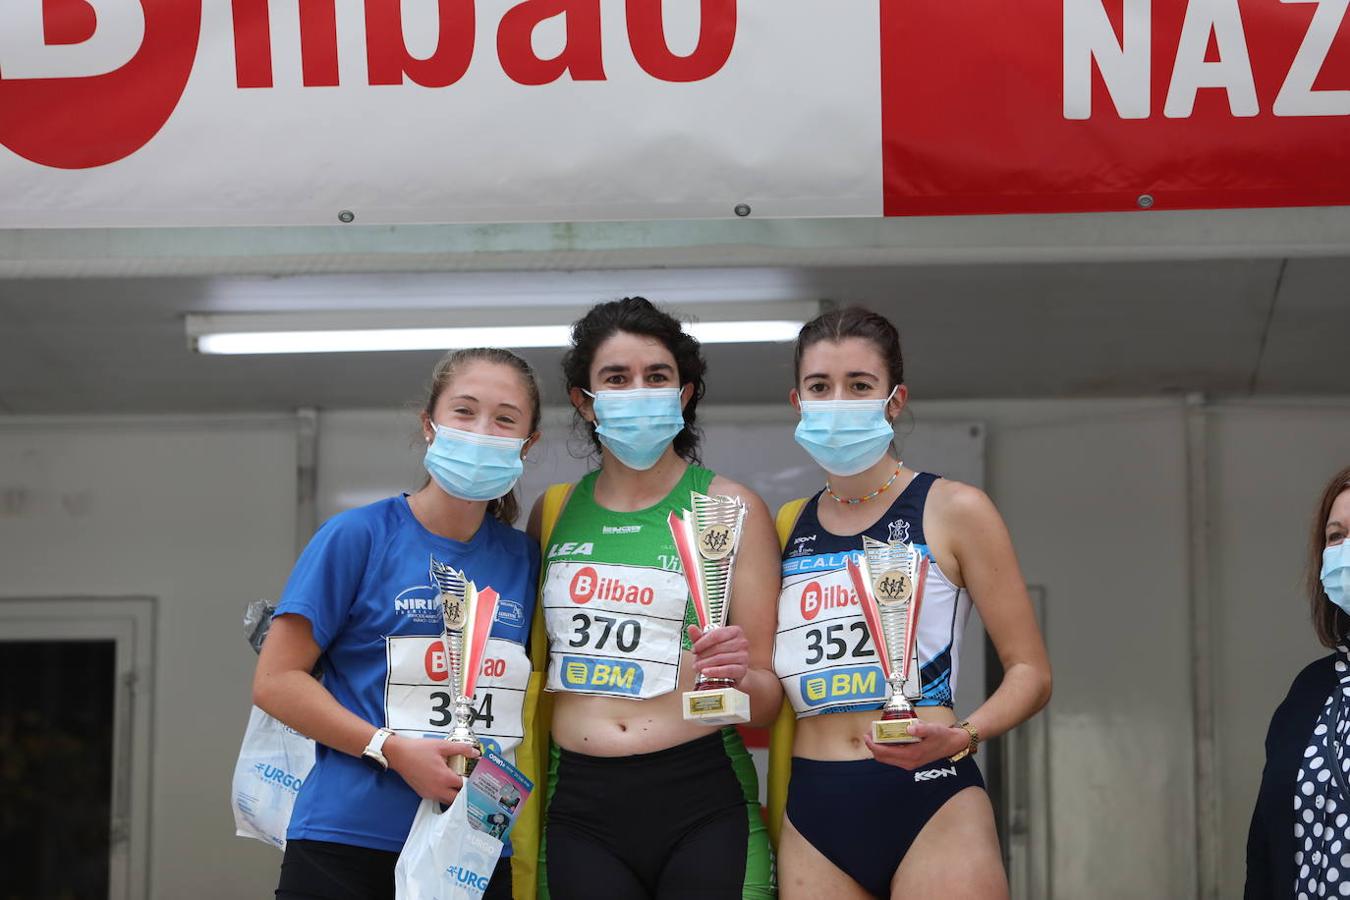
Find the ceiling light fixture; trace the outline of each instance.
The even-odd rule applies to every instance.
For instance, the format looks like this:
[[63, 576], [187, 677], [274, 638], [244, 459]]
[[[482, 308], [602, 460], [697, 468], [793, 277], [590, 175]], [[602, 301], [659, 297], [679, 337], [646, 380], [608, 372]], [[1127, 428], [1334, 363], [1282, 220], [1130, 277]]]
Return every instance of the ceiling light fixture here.
[[[191, 314], [186, 317], [186, 330], [191, 348], [202, 354], [277, 354], [447, 350], [482, 346], [518, 349], [565, 347], [570, 343], [571, 323], [586, 313], [585, 308], [539, 307], [501, 310], [287, 312], [247, 314]], [[697, 309], [665, 307], [686, 322], [686, 330], [703, 343], [741, 343], [793, 341], [803, 324], [820, 312], [818, 302], [783, 302], [700, 304]]]

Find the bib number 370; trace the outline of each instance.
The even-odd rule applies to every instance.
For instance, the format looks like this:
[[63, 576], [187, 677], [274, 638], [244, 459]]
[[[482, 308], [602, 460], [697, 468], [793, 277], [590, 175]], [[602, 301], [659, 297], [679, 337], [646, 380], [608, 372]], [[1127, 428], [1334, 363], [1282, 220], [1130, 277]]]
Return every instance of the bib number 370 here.
[[606, 649], [612, 639], [615, 648], [624, 653], [633, 653], [641, 643], [641, 622], [635, 619], [596, 614], [574, 613], [571, 617], [572, 629], [568, 639], [569, 646], [576, 648]]

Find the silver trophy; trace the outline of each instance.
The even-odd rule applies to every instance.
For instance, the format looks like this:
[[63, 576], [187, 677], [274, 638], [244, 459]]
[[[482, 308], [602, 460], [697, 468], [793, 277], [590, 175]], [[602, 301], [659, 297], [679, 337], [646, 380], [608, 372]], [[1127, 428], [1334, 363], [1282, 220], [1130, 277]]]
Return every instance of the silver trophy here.
[[[453, 726], [446, 740], [474, 746], [481, 755], [484, 747], [471, 730], [474, 717], [472, 702], [496, 611], [498, 596], [491, 588], [478, 589], [461, 571], [433, 559], [431, 563], [431, 575], [439, 594], [443, 620], [443, 639], [449, 685], [453, 693]], [[467, 776], [472, 770], [477, 759], [458, 755], [448, 759], [448, 764], [458, 774]]]
[[[728, 617], [733, 570], [747, 508], [740, 498], [722, 495], [710, 496], [691, 491], [692, 510], [670, 514], [668, 520], [699, 627], [705, 631], [725, 626]], [[709, 678], [699, 673], [694, 691], [683, 693], [683, 719], [709, 725], [743, 724], [750, 721], [749, 696], [736, 688], [733, 679]]]
[[914, 672], [918, 620], [929, 561], [908, 541], [883, 542], [864, 536], [862, 560], [848, 559], [847, 568], [891, 692], [880, 719], [872, 722], [873, 741], [883, 744], [916, 742], [920, 739], [908, 733], [909, 724], [917, 719], [911, 697], [906, 695], [906, 686]]

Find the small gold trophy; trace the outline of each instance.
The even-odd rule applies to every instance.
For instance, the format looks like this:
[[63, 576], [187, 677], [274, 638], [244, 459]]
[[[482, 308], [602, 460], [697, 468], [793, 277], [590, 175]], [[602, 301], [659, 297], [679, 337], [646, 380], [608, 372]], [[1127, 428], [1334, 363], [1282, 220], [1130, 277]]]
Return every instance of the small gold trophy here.
[[[467, 744], [476, 748], [481, 755], [483, 747], [472, 731], [474, 712], [471, 704], [498, 605], [498, 594], [491, 588], [478, 589], [461, 571], [433, 560], [431, 565], [432, 577], [439, 591], [443, 617], [443, 636], [449, 685], [454, 693], [453, 726], [446, 740]], [[477, 759], [457, 754], [446, 762], [458, 775], [467, 776], [472, 770]]]
[[[699, 627], [705, 631], [725, 626], [728, 616], [733, 569], [747, 508], [740, 498], [722, 495], [710, 496], [691, 491], [692, 512], [670, 513], [668, 520]], [[743, 724], [750, 721], [749, 695], [737, 689], [731, 679], [705, 677], [701, 672], [696, 679], [695, 691], [683, 693], [683, 719], [709, 725]]]
[[865, 536], [862, 560], [849, 559], [846, 565], [884, 674], [891, 687], [891, 695], [883, 709], [881, 720], [872, 721], [872, 738], [878, 744], [911, 743], [921, 740], [908, 733], [909, 724], [917, 719], [911, 700], [906, 694], [906, 685], [914, 669], [918, 620], [929, 561], [909, 542], [881, 542]]

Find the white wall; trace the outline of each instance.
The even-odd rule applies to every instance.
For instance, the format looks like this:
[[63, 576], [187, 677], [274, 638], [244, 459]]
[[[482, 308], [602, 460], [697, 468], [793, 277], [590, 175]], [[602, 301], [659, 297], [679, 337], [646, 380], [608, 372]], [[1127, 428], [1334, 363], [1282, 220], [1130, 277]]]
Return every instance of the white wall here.
[[[1197, 879], [1190, 594], [1191, 559], [1185, 404], [1182, 400], [967, 402], [924, 405], [918, 419], [983, 418], [988, 423], [988, 487], [1010, 527], [1027, 580], [1046, 589], [1046, 636], [1055, 673], [1055, 695], [1047, 712], [1050, 878], [1046, 896], [1061, 898], [1177, 898], [1197, 896]], [[1314, 505], [1328, 477], [1350, 462], [1350, 398], [1317, 401], [1221, 402], [1204, 407], [1208, 508], [1208, 597], [1212, 622], [1218, 844], [1217, 897], [1240, 898], [1244, 879], [1246, 833], [1264, 760], [1263, 738], [1271, 715], [1300, 667], [1325, 653], [1313, 637], [1302, 583]]]
[[[1045, 589], [1048, 637], [1057, 691], [1046, 715], [1049, 807], [1032, 813], [1048, 820], [1051, 897], [1176, 898], [1194, 896], [1196, 882], [1185, 405], [1179, 400], [942, 403], [915, 406], [915, 436], [982, 420], [987, 426], [987, 486], [1009, 524], [1027, 579]], [[279, 592], [293, 558], [296, 517], [295, 432], [291, 419], [112, 420], [0, 419], [0, 596], [151, 595], [159, 598], [154, 737], [152, 897], [265, 897], [274, 886], [278, 856], [272, 848], [232, 837], [227, 783], [247, 712], [251, 660], [238, 623], [245, 601]], [[1299, 666], [1318, 655], [1299, 588], [1308, 517], [1323, 480], [1350, 458], [1350, 404], [1290, 404], [1224, 404], [1209, 409], [1211, 558], [1215, 615], [1222, 897], [1240, 896], [1246, 824], [1260, 772], [1262, 739], [1270, 714]], [[320, 439], [320, 515], [344, 487], [359, 490], [375, 463], [364, 443]], [[320, 430], [338, 423], [401, 449], [395, 478], [418, 484], [414, 431], [386, 413], [321, 415]]]
[[1049, 881], [1042, 896], [1061, 898], [1182, 898], [1192, 895], [1195, 873], [1187, 570], [1184, 422], [1181, 407], [1173, 402], [1127, 402], [957, 404], [954, 409], [971, 416], [980, 409], [989, 420], [989, 490], [1008, 523], [1027, 582], [1044, 588], [1046, 634], [1055, 680], [1054, 698], [1045, 714], [1049, 809], [1031, 809], [1050, 834]]
[[1308, 599], [1303, 586], [1312, 520], [1321, 491], [1332, 474], [1350, 463], [1350, 404], [1330, 405], [1222, 407], [1212, 416], [1214, 553], [1217, 641], [1218, 738], [1221, 817], [1223, 824], [1222, 897], [1241, 896], [1247, 829], [1264, 760], [1263, 742], [1272, 711], [1283, 698], [1294, 676], [1305, 664], [1329, 652], [1317, 643], [1310, 621]]
[[245, 604], [261, 594], [276, 595], [293, 561], [296, 497], [294, 425], [289, 418], [249, 419], [217, 417], [208, 423], [171, 419], [117, 420], [86, 416], [76, 420], [0, 420], [0, 596], [33, 597], [148, 595], [157, 598], [155, 662], [150, 695], [153, 706], [150, 879], [151, 897], [230, 898], [271, 896], [279, 857], [274, 849], [234, 837], [229, 804], [230, 778], [248, 713], [253, 654], [244, 640], [241, 620]]

